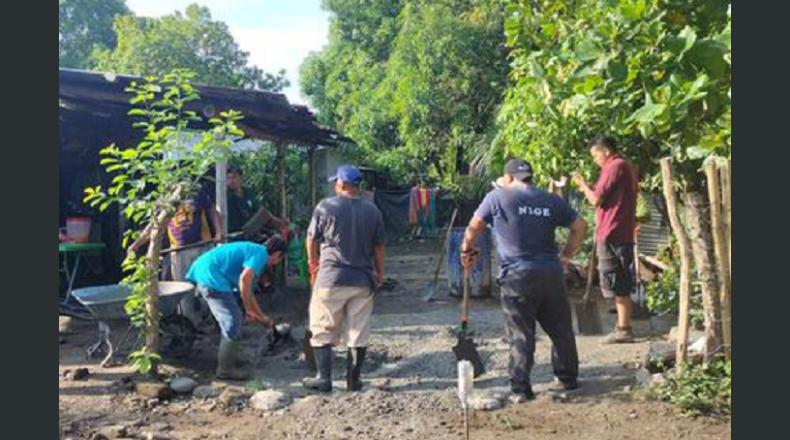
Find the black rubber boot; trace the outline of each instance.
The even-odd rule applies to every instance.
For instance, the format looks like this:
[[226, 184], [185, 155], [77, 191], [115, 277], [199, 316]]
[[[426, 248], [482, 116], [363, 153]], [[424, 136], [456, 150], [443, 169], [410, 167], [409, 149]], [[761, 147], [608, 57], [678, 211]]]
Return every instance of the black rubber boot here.
[[218, 367], [216, 373], [217, 380], [242, 381], [250, 380], [252, 374], [247, 368], [238, 368], [240, 344], [238, 341], [234, 341], [222, 339], [220, 346], [218, 357]]
[[305, 379], [303, 382], [304, 387], [310, 390], [317, 391], [323, 393], [331, 393], [333, 389], [332, 376], [332, 365], [333, 351], [331, 346], [327, 346], [314, 349], [318, 374], [316, 378]]
[[367, 348], [353, 348], [348, 350], [347, 365], [347, 387], [349, 392], [357, 392], [362, 390], [361, 376], [367, 353]]

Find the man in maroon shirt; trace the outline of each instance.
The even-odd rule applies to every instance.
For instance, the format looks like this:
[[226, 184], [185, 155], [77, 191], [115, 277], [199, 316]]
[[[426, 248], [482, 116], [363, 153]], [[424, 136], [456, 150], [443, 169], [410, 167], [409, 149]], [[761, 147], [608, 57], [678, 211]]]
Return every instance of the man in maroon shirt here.
[[618, 325], [614, 332], [604, 342], [608, 344], [634, 343], [634, 336], [631, 324], [633, 305], [631, 297], [636, 287], [635, 261], [636, 215], [639, 186], [637, 174], [633, 165], [618, 153], [616, 141], [608, 137], [597, 137], [590, 142], [589, 146], [593, 159], [602, 170], [601, 177], [593, 190], [581, 175], [575, 176], [574, 180], [589, 202], [597, 208], [597, 225], [596, 238], [602, 289], [606, 298], [615, 298], [618, 314]]

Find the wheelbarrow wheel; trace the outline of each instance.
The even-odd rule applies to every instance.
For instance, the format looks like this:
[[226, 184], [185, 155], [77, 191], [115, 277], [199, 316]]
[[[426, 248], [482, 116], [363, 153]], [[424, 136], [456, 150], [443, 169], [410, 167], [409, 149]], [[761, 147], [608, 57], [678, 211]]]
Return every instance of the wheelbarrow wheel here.
[[191, 321], [187, 318], [181, 315], [173, 315], [162, 320], [160, 327], [162, 332], [162, 354], [172, 358], [184, 358], [189, 356], [192, 351], [198, 333]]

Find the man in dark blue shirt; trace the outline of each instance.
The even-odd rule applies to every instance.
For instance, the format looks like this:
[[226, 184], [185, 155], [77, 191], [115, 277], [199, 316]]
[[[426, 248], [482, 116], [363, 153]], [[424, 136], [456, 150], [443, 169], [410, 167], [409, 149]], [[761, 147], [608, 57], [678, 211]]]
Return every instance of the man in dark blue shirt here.
[[[489, 223], [493, 226], [501, 262], [499, 284], [502, 288], [502, 302], [511, 343], [511, 360], [510, 371], [513, 400], [518, 403], [534, 399], [530, 376], [533, 367], [536, 344], [536, 324], [540, 323], [553, 342], [553, 363], [555, 375], [565, 390], [578, 389], [579, 362], [570, 306], [565, 287], [563, 269], [580, 248], [587, 229], [587, 223], [561, 198], [536, 188], [533, 184], [533, 172], [530, 164], [522, 160], [512, 160], [506, 165], [505, 175], [500, 181], [504, 186], [489, 194], [477, 211], [467, 231], [462, 248], [465, 266], [473, 267], [477, 252], [473, 247]], [[571, 236], [562, 254], [556, 245], [556, 228], [571, 228]]]

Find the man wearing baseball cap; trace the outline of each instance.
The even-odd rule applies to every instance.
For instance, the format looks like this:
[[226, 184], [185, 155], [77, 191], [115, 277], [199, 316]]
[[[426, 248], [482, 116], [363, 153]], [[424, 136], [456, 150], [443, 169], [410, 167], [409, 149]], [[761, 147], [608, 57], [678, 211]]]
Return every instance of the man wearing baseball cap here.
[[367, 351], [374, 300], [373, 292], [384, 283], [385, 232], [382, 214], [374, 204], [361, 199], [359, 186], [364, 178], [357, 167], [343, 165], [329, 181], [335, 183], [336, 197], [323, 200], [316, 209], [308, 231], [307, 247], [310, 270], [313, 278], [313, 295], [310, 307], [310, 329], [313, 335], [311, 344], [315, 351], [318, 376], [304, 381], [305, 388], [326, 393], [333, 391], [332, 368], [333, 347], [343, 344], [348, 348], [347, 367], [347, 389], [353, 393], [362, 389], [361, 374]]
[[[507, 163], [504, 176], [498, 180], [499, 188], [488, 194], [476, 213], [467, 231], [462, 248], [466, 267], [473, 267], [478, 252], [473, 247], [489, 223], [493, 226], [501, 263], [499, 284], [502, 288], [502, 303], [511, 344], [510, 372], [513, 403], [522, 403], [535, 398], [530, 376], [535, 362], [536, 336], [536, 324], [540, 323], [553, 342], [553, 365], [555, 375], [564, 391], [578, 389], [579, 362], [570, 306], [565, 286], [563, 268], [577, 252], [581, 245], [587, 228], [586, 222], [560, 197], [541, 190], [533, 185], [533, 168], [527, 161], [515, 159]], [[571, 228], [571, 234], [568, 243], [561, 254], [556, 242], [556, 228]]]

